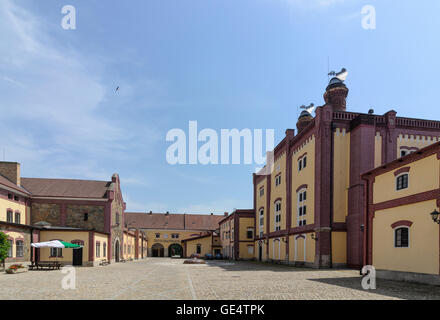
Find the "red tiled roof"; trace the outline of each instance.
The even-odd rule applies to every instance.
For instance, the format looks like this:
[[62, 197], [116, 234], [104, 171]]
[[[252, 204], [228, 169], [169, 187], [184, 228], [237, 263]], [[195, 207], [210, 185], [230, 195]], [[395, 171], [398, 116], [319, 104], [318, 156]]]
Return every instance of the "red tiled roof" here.
[[53, 179], [31, 178], [21, 178], [21, 185], [33, 195], [31, 196], [50, 197], [61, 197], [84, 198], [104, 198], [107, 191], [111, 183], [106, 181], [79, 180], [63, 179]]
[[182, 230], [215, 230], [219, 227], [218, 223], [225, 216], [221, 215], [212, 215], [190, 214], [177, 214], [149, 213], [134, 213], [126, 212], [124, 216], [124, 221], [131, 227], [136, 227], [142, 229], [159, 229]]
[[1, 175], [0, 176], [0, 184], [5, 186], [16, 190], [22, 192], [26, 194], [29, 194], [29, 192], [23, 188], [18, 186], [14, 183], [12, 182], [8, 179]]

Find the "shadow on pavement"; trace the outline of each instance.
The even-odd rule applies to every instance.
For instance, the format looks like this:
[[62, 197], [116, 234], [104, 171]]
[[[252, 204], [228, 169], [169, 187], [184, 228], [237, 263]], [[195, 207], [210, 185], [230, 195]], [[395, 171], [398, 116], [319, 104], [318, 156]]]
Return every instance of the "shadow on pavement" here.
[[[376, 282], [376, 290], [369, 291], [371, 293], [400, 299], [421, 300], [440, 300], [440, 287], [421, 284], [389, 280], [377, 279]], [[333, 278], [311, 279], [308, 280], [341, 287], [353, 289], [365, 292], [361, 285], [362, 277]]]

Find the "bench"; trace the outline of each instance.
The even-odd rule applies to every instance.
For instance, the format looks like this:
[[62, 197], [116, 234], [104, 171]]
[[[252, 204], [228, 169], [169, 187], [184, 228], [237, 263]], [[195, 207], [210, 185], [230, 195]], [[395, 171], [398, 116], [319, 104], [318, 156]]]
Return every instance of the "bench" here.
[[51, 270], [58, 270], [61, 268], [61, 264], [58, 262], [36, 262], [38, 263], [34, 263], [28, 266], [29, 270], [35, 270], [33, 269], [42, 270], [46, 269]]

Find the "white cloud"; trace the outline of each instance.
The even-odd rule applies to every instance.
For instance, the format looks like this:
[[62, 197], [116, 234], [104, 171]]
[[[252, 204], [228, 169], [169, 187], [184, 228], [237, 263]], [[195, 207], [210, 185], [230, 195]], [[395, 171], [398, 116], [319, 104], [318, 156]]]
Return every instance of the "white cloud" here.
[[[0, 147], [6, 151], [6, 160], [23, 162], [25, 168], [32, 168], [32, 172], [38, 171], [35, 175], [54, 175], [67, 176], [73, 172], [76, 178], [82, 172], [86, 178], [97, 178], [103, 176], [102, 166], [97, 159], [125, 159], [135, 156], [135, 152], [126, 152], [135, 149], [145, 153], [160, 137], [150, 126], [135, 129], [131, 123], [123, 123], [123, 119], [108, 115], [108, 110], [113, 106], [112, 101], [115, 97], [114, 88], [106, 85], [102, 71], [106, 69], [105, 62], [82, 53], [70, 46], [68, 40], [64, 43], [51, 35], [52, 28], [61, 26], [48, 25], [44, 20], [10, 0], [1, 0], [0, 5], [0, 28], [2, 35], [0, 43], [0, 81], [1, 111], [3, 121], [0, 130]], [[134, 96], [135, 91], [122, 91], [124, 102], [128, 101], [127, 94]], [[62, 31], [67, 33], [74, 31]]]

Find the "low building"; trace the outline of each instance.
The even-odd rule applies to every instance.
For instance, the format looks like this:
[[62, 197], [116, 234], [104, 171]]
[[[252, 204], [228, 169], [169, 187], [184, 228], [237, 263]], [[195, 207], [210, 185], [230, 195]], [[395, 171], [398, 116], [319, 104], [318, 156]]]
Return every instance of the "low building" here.
[[191, 257], [192, 255], [197, 254], [204, 258], [208, 254], [215, 256], [222, 253], [222, 247], [220, 242], [220, 238], [218, 232], [210, 232], [194, 237], [182, 240], [184, 255], [185, 258]]
[[146, 234], [148, 249], [147, 255], [150, 257], [167, 257], [176, 256], [183, 257], [184, 255], [182, 240], [199, 236], [207, 233], [216, 231], [218, 229], [219, 221], [223, 219], [224, 215], [217, 215], [211, 214], [207, 215], [195, 214], [185, 214], [155, 213], [151, 212], [147, 213], [140, 213], [126, 212], [124, 217], [127, 227], [133, 227], [142, 231]]
[[228, 216], [223, 219], [219, 222], [220, 239], [224, 257], [233, 260], [250, 260], [254, 259], [254, 253], [255, 249], [254, 247], [255, 225], [255, 211], [251, 209], [247, 210], [236, 210]]
[[438, 219], [434, 222], [431, 213], [439, 210], [440, 204], [440, 143], [436, 143], [430, 146], [368, 172], [363, 175], [367, 197], [366, 202], [366, 214], [362, 228], [364, 232], [364, 265], [370, 265], [376, 267], [376, 275], [381, 278], [422, 282], [430, 284], [440, 284], [440, 228]]
[[[103, 181], [60, 179], [22, 178], [20, 172], [20, 164], [15, 162], [0, 162], [0, 231], [6, 234], [11, 244], [10, 256], [5, 263], [40, 261], [54, 261], [81, 266], [90, 266], [97, 265], [103, 260], [117, 262], [122, 259], [136, 259], [145, 256], [146, 246], [146, 235], [142, 233], [125, 231], [123, 217], [126, 206], [123, 199], [118, 174], [114, 174], [110, 181]], [[84, 245], [82, 249], [70, 250], [31, 249], [31, 243], [47, 241], [58, 240]], [[129, 249], [129, 253], [123, 251], [124, 246]]]

